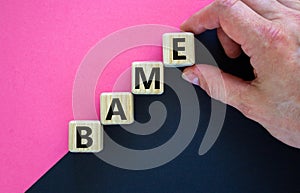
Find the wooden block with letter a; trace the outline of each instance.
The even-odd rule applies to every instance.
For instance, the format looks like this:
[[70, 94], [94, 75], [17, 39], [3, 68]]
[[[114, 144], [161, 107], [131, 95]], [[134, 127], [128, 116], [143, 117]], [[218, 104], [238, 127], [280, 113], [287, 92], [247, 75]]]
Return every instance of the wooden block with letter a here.
[[162, 94], [164, 90], [164, 74], [163, 63], [158, 61], [157, 62], [151, 61], [146, 61], [142, 62], [133, 62], [132, 65], [132, 93], [135, 94]]
[[102, 93], [100, 97], [100, 103], [101, 123], [104, 125], [127, 124], [130, 124], [134, 122], [134, 114], [133, 97], [132, 93], [128, 92], [112, 92], [110, 93]]
[[163, 36], [163, 62], [165, 67], [175, 67], [192, 66], [195, 62], [195, 51], [194, 34], [189, 32], [177, 32], [175, 33], [165, 33]]
[[93, 121], [91, 120], [84, 121], [82, 120], [75, 120], [69, 122], [69, 151], [74, 152], [98, 152], [102, 150], [103, 148], [103, 130], [102, 126], [98, 120]]

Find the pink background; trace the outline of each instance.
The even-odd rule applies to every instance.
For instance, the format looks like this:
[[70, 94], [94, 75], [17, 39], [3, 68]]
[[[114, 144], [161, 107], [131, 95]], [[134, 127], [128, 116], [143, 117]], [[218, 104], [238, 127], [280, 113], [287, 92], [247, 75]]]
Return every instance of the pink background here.
[[[0, 192], [24, 192], [68, 152], [67, 140], [68, 122], [73, 119], [72, 108], [72, 88], [76, 72], [83, 58], [92, 47], [103, 38], [113, 32], [123, 28], [143, 24], [160, 24], [178, 27], [185, 19], [212, 0], [195, 1], [177, 0], [132, 0], [128, 1], [120, 0], [108, 1], [104, 0], [94, 1], [55, 1], [51, 0], [39, 1], [0, 0], [0, 63], [1, 67], [0, 86], [1, 112], [0, 147]], [[107, 68], [100, 79], [106, 82], [115, 82], [118, 77], [130, 64], [133, 59], [142, 60], [161, 60], [161, 51], [152, 47], [143, 49], [148, 52], [127, 51], [123, 53], [111, 62], [122, 66], [116, 69]], [[97, 94], [109, 88], [100, 83], [97, 87]]]

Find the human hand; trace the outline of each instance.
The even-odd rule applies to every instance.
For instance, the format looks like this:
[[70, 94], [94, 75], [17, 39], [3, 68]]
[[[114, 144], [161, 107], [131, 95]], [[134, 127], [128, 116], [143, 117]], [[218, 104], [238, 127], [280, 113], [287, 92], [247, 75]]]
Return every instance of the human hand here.
[[204, 64], [196, 65], [186, 68], [183, 73], [183, 78], [203, 88], [211, 97], [235, 107], [247, 117], [256, 121], [266, 128], [274, 137], [287, 144], [294, 147], [300, 148], [300, 1], [295, 0], [217, 0], [211, 4], [193, 15], [185, 22], [181, 26], [182, 31], [188, 31], [198, 34], [203, 32], [208, 29], [213, 29], [217, 28], [218, 37], [227, 55], [232, 58], [238, 57], [242, 50], [249, 56], [256, 76], [255, 80], [248, 82], [221, 71], [216, 67]]

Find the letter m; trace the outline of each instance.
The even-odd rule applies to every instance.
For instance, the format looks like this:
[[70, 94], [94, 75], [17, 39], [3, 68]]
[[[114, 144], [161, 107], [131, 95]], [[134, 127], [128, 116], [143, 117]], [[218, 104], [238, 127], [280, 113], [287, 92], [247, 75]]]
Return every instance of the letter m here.
[[151, 69], [151, 71], [148, 81], [147, 79], [143, 68], [141, 67], [136, 67], [135, 72], [135, 89], [140, 89], [141, 82], [140, 79], [141, 79], [143, 84], [145, 88], [146, 89], [150, 89], [151, 85], [153, 81], [154, 80], [155, 80], [154, 84], [154, 89], [160, 89], [160, 68], [156, 68], [156, 67]]

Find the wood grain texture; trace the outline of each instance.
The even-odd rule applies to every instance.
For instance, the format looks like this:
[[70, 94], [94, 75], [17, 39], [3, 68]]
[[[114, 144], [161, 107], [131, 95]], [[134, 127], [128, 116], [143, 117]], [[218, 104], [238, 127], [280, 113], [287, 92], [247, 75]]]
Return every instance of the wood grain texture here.
[[[69, 122], [69, 151], [72, 152], [98, 152], [102, 150], [103, 148], [103, 128], [99, 120], [74, 120]], [[78, 132], [83, 136], [82, 139], [79, 139], [80, 143], [84, 145], [84, 144], [88, 144], [88, 140], [92, 144], [88, 147], [82, 148], [84, 147], [78, 147], [77, 144], [77, 136], [78, 136], [77, 132]], [[91, 133], [90, 134], [85, 130], [84, 129], [80, 132], [79, 132], [81, 128], [85, 128], [83, 127], [90, 128]], [[86, 138], [88, 137], [89, 139]]]
[[[100, 97], [100, 103], [101, 123], [104, 125], [127, 124], [130, 124], [134, 122], [134, 111], [133, 94], [129, 92], [112, 92], [108, 93], [102, 93]], [[109, 119], [110, 111], [114, 112], [112, 116]], [[124, 112], [124, 114], [121, 113]]]
[[140, 94], [153, 95], [162, 94], [164, 91], [164, 67], [162, 62], [156, 61], [143, 61], [139, 62], [133, 62], [132, 65], [132, 93], [135, 94]]
[[[195, 51], [194, 34], [189, 32], [177, 32], [175, 33], [167, 33], [163, 34], [163, 62], [165, 67], [175, 67], [192, 66], [195, 62]], [[174, 54], [173, 50], [177, 51], [177, 59]], [[182, 57], [186, 57], [183, 60]], [[176, 42], [174, 42], [174, 38]]]

